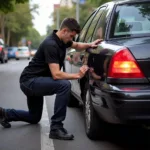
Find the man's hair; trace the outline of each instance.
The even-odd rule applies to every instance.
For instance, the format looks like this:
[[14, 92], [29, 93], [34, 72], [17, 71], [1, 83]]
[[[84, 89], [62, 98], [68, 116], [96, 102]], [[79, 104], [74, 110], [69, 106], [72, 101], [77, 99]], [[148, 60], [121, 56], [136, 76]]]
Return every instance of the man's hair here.
[[62, 22], [60, 26], [60, 30], [67, 27], [69, 30], [74, 31], [79, 34], [80, 32], [80, 26], [77, 21], [73, 18], [65, 18]]

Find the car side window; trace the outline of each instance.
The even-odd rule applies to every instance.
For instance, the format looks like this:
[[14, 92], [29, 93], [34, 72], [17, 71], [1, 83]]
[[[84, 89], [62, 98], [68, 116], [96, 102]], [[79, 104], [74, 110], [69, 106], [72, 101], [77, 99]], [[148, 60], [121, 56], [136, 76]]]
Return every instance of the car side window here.
[[100, 8], [98, 12], [92, 21], [92, 22], [89, 28], [85, 38], [84, 42], [90, 42], [95, 28], [98, 22], [98, 21], [106, 7], [101, 7], [103, 8]]
[[76, 41], [83, 42], [88, 29], [93, 19], [97, 12], [96, 10], [89, 18], [83, 28], [79, 36], [80, 37], [76, 39], [78, 40]]
[[106, 27], [106, 18], [108, 10], [109, 9], [105, 9], [103, 12], [103, 13], [99, 20], [93, 35], [92, 40], [92, 41], [98, 39], [104, 39]]

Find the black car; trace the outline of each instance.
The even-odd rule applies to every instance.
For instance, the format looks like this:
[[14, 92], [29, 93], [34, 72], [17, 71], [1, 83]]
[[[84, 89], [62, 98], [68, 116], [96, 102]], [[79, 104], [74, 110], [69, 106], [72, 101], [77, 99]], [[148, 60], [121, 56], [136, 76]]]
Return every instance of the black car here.
[[3, 39], [0, 38], [0, 62], [3, 63], [7, 63], [8, 59], [7, 52], [8, 54], [8, 51], [5, 46]]
[[80, 52], [77, 50], [73, 51], [70, 61], [66, 60], [65, 63], [67, 65], [66, 72], [73, 73], [78, 73], [80, 67], [85, 64], [89, 66], [90, 68], [85, 77], [79, 80], [74, 80], [70, 81], [72, 85], [71, 96], [68, 106], [76, 106], [79, 101], [83, 103], [86, 133], [90, 139], [94, 139], [100, 135], [102, 139], [105, 134], [105, 128], [107, 131], [107, 125], [113, 124], [136, 125], [149, 125], [150, 121], [150, 0], [128, 0], [120, 1], [119, 0], [104, 4], [95, 10], [88, 19], [76, 41], [79, 42], [90, 42], [99, 39], [103, 39], [96, 49], [90, 49]]

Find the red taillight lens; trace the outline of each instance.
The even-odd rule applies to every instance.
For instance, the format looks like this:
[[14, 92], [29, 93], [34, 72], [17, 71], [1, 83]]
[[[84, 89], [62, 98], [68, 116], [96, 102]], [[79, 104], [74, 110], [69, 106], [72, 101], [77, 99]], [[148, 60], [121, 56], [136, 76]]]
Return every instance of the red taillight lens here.
[[15, 55], [18, 56], [18, 51], [17, 52], [16, 50]]
[[0, 46], [0, 52], [1, 52], [3, 48]]
[[135, 60], [131, 53], [130, 53], [128, 49], [123, 49], [118, 52], [113, 56], [111, 61], [110, 64], [108, 75], [108, 77], [117, 78], [143, 78], [144, 76], [138, 65]]

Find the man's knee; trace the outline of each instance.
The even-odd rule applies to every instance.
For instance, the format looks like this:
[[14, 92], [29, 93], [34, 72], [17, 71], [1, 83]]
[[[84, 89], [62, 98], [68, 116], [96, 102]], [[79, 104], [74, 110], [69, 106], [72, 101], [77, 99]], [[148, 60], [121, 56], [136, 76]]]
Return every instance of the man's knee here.
[[67, 89], [71, 89], [71, 84], [69, 80], [60, 80], [60, 82], [61, 86], [67, 88]]

